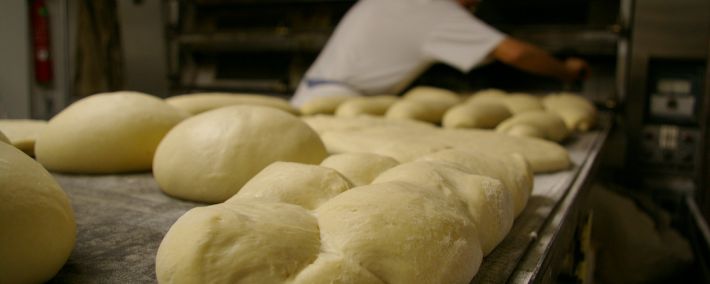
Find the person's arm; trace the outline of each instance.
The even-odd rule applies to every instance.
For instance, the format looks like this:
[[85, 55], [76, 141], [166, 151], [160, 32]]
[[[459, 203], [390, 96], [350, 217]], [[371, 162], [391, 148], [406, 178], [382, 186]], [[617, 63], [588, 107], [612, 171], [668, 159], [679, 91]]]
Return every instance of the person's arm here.
[[548, 53], [540, 48], [535, 46], [513, 38], [507, 37], [499, 43], [492, 52], [493, 57], [502, 62], [527, 72], [539, 75], [556, 78], [560, 80], [568, 82], [583, 79], [588, 75], [589, 68], [587, 64], [584, 60], [577, 58], [569, 58], [563, 62], [553, 57]]

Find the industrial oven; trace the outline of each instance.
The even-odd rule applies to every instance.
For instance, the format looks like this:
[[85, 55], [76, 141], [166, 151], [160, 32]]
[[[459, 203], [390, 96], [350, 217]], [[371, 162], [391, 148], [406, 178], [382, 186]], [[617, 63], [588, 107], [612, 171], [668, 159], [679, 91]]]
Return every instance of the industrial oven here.
[[646, 0], [634, 2], [630, 7], [630, 23], [628, 32], [628, 48], [621, 58], [625, 77], [622, 88], [625, 99], [625, 122], [624, 129], [628, 134], [628, 147], [625, 176], [631, 187], [652, 198], [672, 213], [674, 221], [688, 239], [693, 247], [698, 278], [706, 282], [710, 279], [709, 262], [710, 233], [706, 221], [710, 214], [710, 177], [710, 158], [708, 144], [710, 134], [710, 2], [701, 0], [663, 1]]

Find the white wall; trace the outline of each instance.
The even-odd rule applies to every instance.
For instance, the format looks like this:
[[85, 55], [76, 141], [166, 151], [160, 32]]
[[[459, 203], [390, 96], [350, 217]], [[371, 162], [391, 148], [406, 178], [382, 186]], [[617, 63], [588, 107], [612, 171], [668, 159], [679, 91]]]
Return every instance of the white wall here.
[[30, 90], [30, 41], [28, 31], [28, 14], [26, 0], [8, 0], [4, 1], [0, 1], [0, 118], [29, 118], [31, 113]]
[[124, 61], [124, 89], [139, 91], [162, 97], [168, 96], [168, 84], [165, 27], [163, 17], [162, 1], [117, 1], [118, 6]]

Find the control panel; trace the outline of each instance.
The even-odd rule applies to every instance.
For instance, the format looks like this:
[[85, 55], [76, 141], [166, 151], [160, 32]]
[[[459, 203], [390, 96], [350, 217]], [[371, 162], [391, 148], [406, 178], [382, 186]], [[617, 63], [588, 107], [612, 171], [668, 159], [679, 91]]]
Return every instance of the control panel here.
[[641, 150], [640, 160], [645, 168], [657, 171], [672, 173], [692, 173], [701, 162], [701, 133], [700, 122], [702, 109], [704, 69], [704, 61], [687, 61], [681, 60], [655, 59], [650, 62], [649, 68], [645, 117], [642, 127]]
[[642, 155], [640, 160], [645, 164], [658, 170], [669, 171], [690, 171], [694, 170], [695, 166], [699, 161], [701, 155], [698, 154], [700, 150], [700, 132], [697, 128], [681, 127], [674, 125], [645, 125], [643, 131], [643, 135], [641, 144], [642, 150]]

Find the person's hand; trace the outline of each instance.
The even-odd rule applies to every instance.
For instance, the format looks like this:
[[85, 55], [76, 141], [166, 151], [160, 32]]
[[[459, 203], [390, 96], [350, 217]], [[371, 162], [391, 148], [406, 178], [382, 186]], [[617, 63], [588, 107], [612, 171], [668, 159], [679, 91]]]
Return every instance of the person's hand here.
[[584, 59], [573, 57], [569, 57], [564, 62], [565, 68], [568, 74], [566, 81], [572, 81], [585, 80], [589, 77], [590, 73], [590, 69], [588, 64]]

